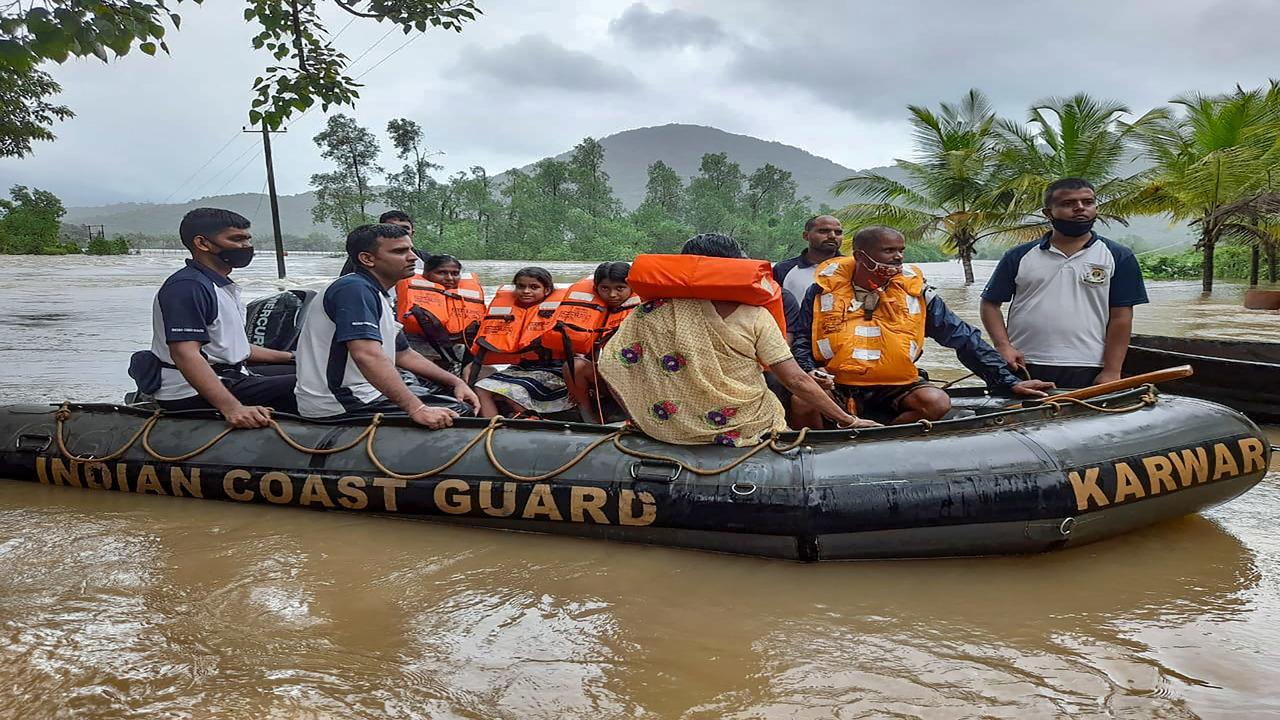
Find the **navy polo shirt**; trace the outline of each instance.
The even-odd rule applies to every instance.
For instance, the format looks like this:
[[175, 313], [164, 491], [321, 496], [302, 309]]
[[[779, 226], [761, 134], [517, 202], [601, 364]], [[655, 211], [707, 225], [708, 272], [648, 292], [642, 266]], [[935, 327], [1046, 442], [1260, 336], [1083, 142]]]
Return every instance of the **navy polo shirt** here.
[[396, 353], [408, 349], [408, 342], [390, 304], [389, 295], [369, 273], [361, 269], [336, 279], [325, 289], [319, 302], [313, 302], [308, 308], [299, 340], [297, 354], [298, 379], [295, 388], [300, 414], [309, 417], [328, 417], [352, 411], [385, 398], [364, 376], [348, 352], [346, 343], [355, 340], [371, 340], [381, 343], [384, 353], [394, 365]]
[[1050, 243], [1051, 234], [1046, 233], [1041, 239], [1014, 247], [1003, 256], [982, 293], [983, 300], [999, 304], [1009, 302], [1007, 325], [1010, 342], [1033, 364], [1101, 368], [1111, 307], [1131, 307], [1149, 302], [1138, 262], [1131, 250], [1095, 233], [1082, 249], [1069, 257]]
[[[166, 279], [153, 301], [153, 337], [151, 350], [165, 365], [172, 366], [173, 360], [169, 350], [169, 343], [192, 341], [201, 343], [201, 351], [212, 365], [238, 365], [249, 359], [250, 345], [244, 328], [245, 314], [240, 287], [229, 278], [192, 260], [187, 260], [186, 265]], [[160, 400], [177, 400], [193, 397], [198, 394], [175, 367], [163, 367], [161, 373], [161, 385], [154, 396]]]

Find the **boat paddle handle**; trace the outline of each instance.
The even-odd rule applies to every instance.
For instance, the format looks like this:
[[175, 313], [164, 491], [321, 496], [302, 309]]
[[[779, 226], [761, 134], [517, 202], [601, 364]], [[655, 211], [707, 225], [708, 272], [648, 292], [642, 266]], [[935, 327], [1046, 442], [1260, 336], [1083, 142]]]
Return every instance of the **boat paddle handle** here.
[[1148, 384], [1156, 384], [1175, 380], [1191, 376], [1194, 371], [1191, 365], [1182, 365], [1145, 373], [1109, 382], [1086, 387], [1059, 394], [1054, 394], [1038, 400], [1042, 402], [1071, 399], [1084, 400]]

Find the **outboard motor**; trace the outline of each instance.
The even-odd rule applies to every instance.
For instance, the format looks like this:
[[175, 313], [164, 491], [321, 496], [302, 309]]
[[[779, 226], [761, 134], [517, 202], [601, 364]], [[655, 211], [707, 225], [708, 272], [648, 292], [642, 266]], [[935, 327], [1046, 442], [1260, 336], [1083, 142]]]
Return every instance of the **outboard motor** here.
[[247, 305], [245, 330], [251, 344], [283, 351], [295, 351], [305, 311], [317, 294], [315, 290], [290, 290], [255, 300]]

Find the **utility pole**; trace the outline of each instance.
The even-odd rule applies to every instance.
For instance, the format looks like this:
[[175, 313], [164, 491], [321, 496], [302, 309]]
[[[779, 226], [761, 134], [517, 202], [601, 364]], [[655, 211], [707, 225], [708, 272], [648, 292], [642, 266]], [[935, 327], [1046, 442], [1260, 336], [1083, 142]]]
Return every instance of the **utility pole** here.
[[283, 242], [280, 221], [272, 158], [270, 136], [273, 132], [280, 133], [288, 132], [284, 130], [270, 131], [264, 122], [260, 130], [242, 129], [246, 132], [262, 132], [263, 146], [269, 195], [277, 263], [278, 277], [283, 280], [286, 276]]

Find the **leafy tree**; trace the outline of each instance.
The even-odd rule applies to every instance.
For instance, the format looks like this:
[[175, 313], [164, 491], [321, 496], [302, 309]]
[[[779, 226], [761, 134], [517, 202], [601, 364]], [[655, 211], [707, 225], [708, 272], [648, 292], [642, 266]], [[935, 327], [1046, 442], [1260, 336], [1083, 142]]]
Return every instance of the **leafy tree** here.
[[[320, 7], [329, 6], [355, 17], [395, 23], [405, 34], [434, 27], [458, 32], [480, 12], [472, 0], [247, 0], [244, 19], [257, 24], [252, 47], [269, 51], [275, 62], [253, 81], [254, 98], [248, 121], [275, 129], [295, 113], [308, 111], [317, 101], [325, 111], [332, 105], [353, 105], [361, 85], [347, 75], [348, 57], [333, 46], [329, 32], [320, 20]], [[127, 55], [135, 46], [146, 55], [169, 51], [165, 38], [168, 29], [179, 30], [183, 19], [174, 10], [184, 0], [33, 0], [0, 4], [0, 76], [28, 74], [45, 61], [64, 62], [71, 57], [96, 57], [104, 62]], [[44, 99], [58, 93], [56, 84], [43, 83], [16, 99], [28, 109], [13, 114], [28, 117], [45, 129], [59, 116]], [[203, 0], [186, 0], [199, 5]]]
[[726, 153], [709, 153], [702, 156], [699, 174], [690, 181], [686, 195], [686, 219], [696, 232], [734, 232], [734, 215], [743, 192], [744, 175], [739, 165], [729, 160]]
[[613, 195], [609, 182], [609, 176], [604, 169], [604, 149], [599, 142], [588, 136], [574, 148], [567, 164], [568, 178], [574, 184], [573, 204], [591, 218], [608, 218], [618, 216], [622, 207]]
[[1150, 209], [1166, 212], [1174, 221], [1190, 221], [1199, 233], [1196, 247], [1202, 252], [1202, 287], [1205, 294], [1213, 291], [1215, 249], [1223, 238], [1263, 239], [1267, 232], [1263, 226], [1280, 208], [1280, 194], [1270, 190], [1270, 176], [1277, 166], [1277, 140], [1280, 135], [1280, 90], [1274, 82], [1269, 89], [1237, 90], [1227, 95], [1213, 96], [1190, 94], [1170, 101], [1181, 111], [1145, 128], [1138, 134], [1154, 166], [1147, 188]]
[[645, 208], [652, 208], [672, 219], [681, 216], [684, 191], [683, 182], [674, 169], [659, 159], [647, 167], [646, 195], [640, 207]]
[[337, 223], [368, 222], [367, 206], [377, 198], [369, 183], [372, 173], [381, 173], [382, 169], [376, 162], [379, 152], [378, 141], [370, 131], [356, 123], [355, 119], [343, 114], [337, 114], [329, 118], [324, 129], [314, 137], [314, 141], [321, 150], [321, 157], [334, 161], [340, 167], [337, 172], [312, 175], [312, 184], [324, 198], [323, 211], [319, 197], [312, 216], [330, 221], [342, 232], [350, 230], [353, 225]]
[[69, 247], [59, 242], [60, 220], [66, 213], [61, 200], [51, 192], [15, 184], [10, 190], [10, 200], [0, 200], [0, 251], [9, 254], [61, 254], [80, 251], [73, 243]]
[[969, 91], [958, 104], [941, 103], [939, 113], [920, 106], [908, 106], [915, 142], [916, 160], [897, 160], [894, 165], [907, 175], [907, 182], [900, 182], [877, 173], [864, 173], [839, 181], [832, 187], [835, 194], [858, 193], [868, 200], [850, 205], [837, 213], [845, 220], [858, 225], [887, 225], [902, 231], [909, 240], [942, 239], [944, 247], [962, 260], [966, 284], [973, 284], [972, 260], [978, 240], [1015, 232], [1025, 218], [1026, 200], [1005, 185], [1000, 159], [1001, 139], [996, 130], [997, 119], [986, 97], [977, 89]]
[[364, 212], [358, 200], [359, 194], [355, 185], [344, 171], [314, 174], [309, 179], [315, 193], [315, 201], [312, 208], [313, 221], [328, 223], [342, 233], [348, 232], [355, 227], [373, 220]]
[[382, 196], [390, 206], [407, 212], [419, 225], [426, 226], [429, 221], [436, 224], [441, 186], [431, 175], [432, 171], [440, 170], [441, 166], [430, 161], [431, 154], [426, 152], [423, 146], [424, 134], [420, 124], [407, 119], [392, 119], [386, 127], [397, 155], [404, 163], [399, 171], [387, 175], [387, 186]]
[[[1030, 221], [1042, 220], [1035, 215], [1041, 210], [1043, 189], [1056, 180], [1066, 177], [1085, 178], [1095, 186], [1099, 216], [1103, 221], [1127, 224], [1126, 218], [1145, 209], [1144, 172], [1127, 172], [1127, 166], [1134, 158], [1134, 139], [1138, 133], [1167, 118], [1167, 108], [1156, 108], [1128, 123], [1121, 119], [1132, 111], [1120, 102], [1096, 99], [1084, 92], [1066, 98], [1052, 97], [1038, 102], [1029, 109], [1026, 123], [1001, 119], [995, 124], [1002, 144], [999, 161], [1011, 187], [1024, 202], [1022, 209]], [[1047, 218], [1028, 229], [1034, 233], [1044, 232], [1048, 226]]]
[[752, 173], [747, 180], [747, 187], [743, 197], [743, 202], [748, 215], [752, 221], [757, 221], [764, 217], [771, 217], [783, 214], [795, 203], [797, 187], [791, 173], [771, 164], [767, 164]]
[[60, 92], [60, 87], [48, 74], [33, 68], [21, 70], [0, 71], [0, 157], [23, 157], [31, 152], [33, 141], [50, 141], [56, 138], [49, 129], [56, 120], [64, 120], [74, 116], [69, 108], [47, 102], [47, 98]]

